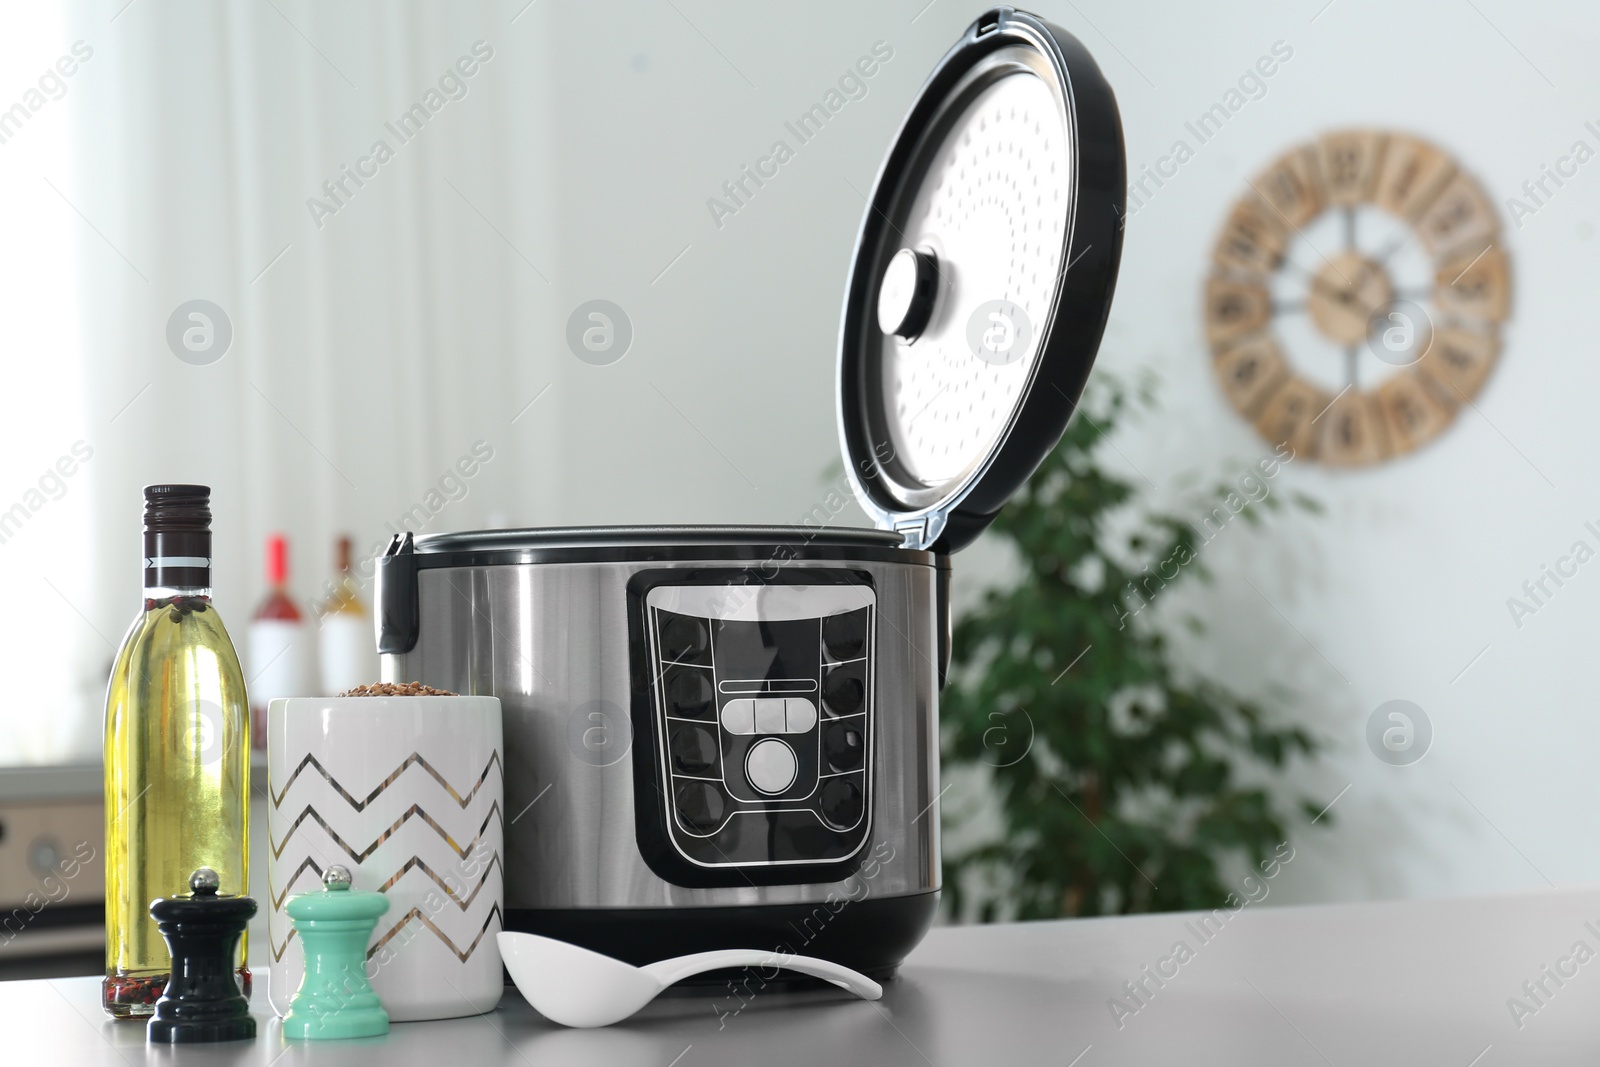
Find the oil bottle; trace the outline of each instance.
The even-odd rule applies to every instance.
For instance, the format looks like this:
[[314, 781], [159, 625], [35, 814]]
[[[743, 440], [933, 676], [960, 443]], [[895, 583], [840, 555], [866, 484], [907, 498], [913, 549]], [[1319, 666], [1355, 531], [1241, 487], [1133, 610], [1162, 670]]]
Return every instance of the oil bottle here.
[[[153, 900], [185, 893], [191, 873], [204, 866], [219, 873], [221, 894], [244, 895], [248, 892], [247, 851], [250, 755], [248, 705], [245, 682], [234, 646], [212, 603], [210, 489], [202, 485], [162, 484], [145, 487], [143, 605], [117, 654], [109, 684], [105, 719], [106, 887], [106, 966], [102, 997], [104, 1010], [116, 1019], [149, 1016], [169, 977], [171, 959], [148, 909]], [[236, 960], [241, 991], [249, 996], [251, 980], [242, 939]]]

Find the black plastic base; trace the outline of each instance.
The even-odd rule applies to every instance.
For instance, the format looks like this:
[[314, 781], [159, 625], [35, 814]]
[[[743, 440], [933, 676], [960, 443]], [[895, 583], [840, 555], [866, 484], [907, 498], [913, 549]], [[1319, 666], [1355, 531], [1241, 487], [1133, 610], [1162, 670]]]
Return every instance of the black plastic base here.
[[[531, 932], [574, 943], [637, 966], [707, 950], [739, 948], [780, 949], [787, 954], [815, 956], [848, 966], [880, 981], [888, 978], [931, 927], [941, 895], [936, 891], [923, 894], [810, 904], [628, 909], [510, 909], [506, 914], [506, 930]], [[721, 985], [727, 980], [725, 973], [701, 976], [700, 982]]]
[[199, 1021], [182, 1021], [160, 1017], [152, 1018], [148, 1024], [147, 1037], [149, 1042], [157, 1044], [208, 1043], [255, 1039], [256, 1033], [256, 1019], [246, 1014], [241, 1017], [230, 1017]]

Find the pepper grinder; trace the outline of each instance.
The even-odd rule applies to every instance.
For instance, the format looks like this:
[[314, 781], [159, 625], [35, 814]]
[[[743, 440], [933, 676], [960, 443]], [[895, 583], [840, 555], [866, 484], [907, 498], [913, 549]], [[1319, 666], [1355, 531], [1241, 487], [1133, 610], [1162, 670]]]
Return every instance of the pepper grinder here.
[[388, 910], [389, 900], [382, 893], [352, 890], [350, 870], [334, 864], [323, 873], [324, 890], [292, 897], [284, 907], [302, 941], [306, 971], [282, 1024], [285, 1038], [314, 1039], [353, 1038], [384, 1035], [389, 1029], [389, 1017], [365, 975], [366, 949], [378, 918]]
[[220, 877], [215, 870], [202, 866], [189, 879], [190, 895], [158, 899], [148, 908], [170, 950], [171, 976], [148, 1024], [147, 1040], [154, 1043], [217, 1042], [255, 1038], [256, 1026], [235, 974], [239, 941], [258, 906], [250, 896], [219, 895]]

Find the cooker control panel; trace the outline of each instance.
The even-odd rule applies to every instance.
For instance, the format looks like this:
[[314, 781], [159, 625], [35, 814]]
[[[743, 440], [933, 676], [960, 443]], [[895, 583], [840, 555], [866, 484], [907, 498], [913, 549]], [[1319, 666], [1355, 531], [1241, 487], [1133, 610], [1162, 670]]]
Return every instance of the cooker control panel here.
[[875, 598], [870, 584], [661, 585], [645, 596], [658, 783], [674, 852], [699, 868], [760, 867], [824, 863], [849, 859], [865, 844], [869, 828]]

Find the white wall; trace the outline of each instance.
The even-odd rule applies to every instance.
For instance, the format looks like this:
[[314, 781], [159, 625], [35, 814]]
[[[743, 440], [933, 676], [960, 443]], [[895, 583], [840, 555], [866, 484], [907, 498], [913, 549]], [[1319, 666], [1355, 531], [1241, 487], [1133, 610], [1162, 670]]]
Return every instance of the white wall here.
[[[653, 521], [795, 521], [826, 493], [837, 461], [832, 377], [839, 304], [862, 201], [893, 131], [927, 71], [983, 5], [959, 0], [791, 5], [502, 3], [412, 8], [411, 27], [380, 6], [194, 5], [144, 2], [116, 17], [99, 5], [71, 9], [68, 31], [100, 49], [64, 105], [81, 135], [68, 194], [153, 280], [142, 283], [69, 215], [84, 278], [87, 377], [132, 393], [147, 380], [146, 413], [199, 405], [217, 429], [219, 446], [137, 432], [108, 399], [90, 408], [97, 541], [81, 614], [115, 639], [136, 596], [137, 485], [161, 478], [210, 478], [231, 500], [218, 521], [223, 609], [240, 626], [259, 590], [257, 548], [267, 530], [286, 527], [300, 544], [304, 595], [336, 530], [370, 543], [475, 436], [490, 436], [503, 455], [439, 525]], [[1518, 631], [1504, 601], [1600, 517], [1600, 494], [1586, 485], [1595, 304], [1597, 163], [1508, 238], [1516, 295], [1502, 362], [1472, 411], [1420, 453], [1373, 469], [1335, 474], [1296, 462], [1277, 481], [1323, 500], [1327, 516], [1280, 519], [1261, 535], [1233, 529], [1206, 551], [1217, 582], [1190, 600], [1212, 621], [1211, 638], [1184, 646], [1191, 661], [1324, 733], [1336, 748], [1294, 784], [1336, 804], [1334, 829], [1298, 832], [1307, 856], [1282, 899], [1340, 899], [1503, 890], [1600, 878], [1590, 754], [1596, 747], [1587, 621], [1600, 606], [1600, 579], [1586, 570]], [[1160, 503], [1180, 498], [1185, 476], [1228, 477], [1266, 449], [1225, 403], [1209, 372], [1198, 301], [1211, 241], [1245, 178], [1282, 150], [1337, 125], [1366, 124], [1412, 130], [1444, 146], [1503, 200], [1600, 118], [1599, 13], [1582, 5], [1435, 2], [1123, 3], [1041, 0], [1035, 10], [1082, 37], [1119, 93], [1132, 165], [1154, 160], [1276, 40], [1293, 47], [1293, 60], [1131, 221], [1103, 365], [1126, 377], [1150, 367], [1162, 378], [1160, 413], [1128, 427], [1116, 443]], [[474, 39], [499, 49], [472, 92], [322, 231], [310, 224], [303, 201]], [[852, 102], [736, 215], [715, 225], [705, 203], [881, 39], [895, 54]], [[199, 295], [239, 309], [237, 351], [197, 376], [166, 353], [159, 333], [173, 305]], [[1395, 696], [1417, 701], [1435, 723], [1434, 751], [1410, 769], [1380, 765], [1362, 741], [1367, 714]], [[563, 341], [568, 312], [593, 297], [621, 304], [636, 329], [632, 350], [611, 367], [580, 364]], [[979, 545], [958, 567], [964, 597], [1003, 566]], [[49, 623], [92, 643], [73, 613], [53, 605]], [[287, 421], [264, 407], [249, 383], [265, 381]], [[287, 242], [292, 250], [257, 283], [252, 276]], [[550, 391], [515, 425], [510, 417], [548, 383]]]
[[[1276, 523], [1267, 536], [1220, 539], [1209, 551], [1217, 585], [1193, 599], [1211, 621], [1213, 639], [1193, 651], [1218, 676], [1269, 699], [1275, 682], [1290, 690], [1299, 716], [1336, 742], [1334, 756], [1299, 785], [1329, 801], [1349, 784], [1327, 834], [1300, 834], [1312, 859], [1289, 886], [1288, 898], [1317, 899], [1498, 891], [1597, 878], [1595, 794], [1588, 765], [1596, 740], [1593, 657], [1585, 655], [1600, 594], [1581, 574], [1519, 631], [1505, 601], [1582, 535], [1582, 521], [1600, 515], [1600, 497], [1590, 485], [1588, 400], [1598, 374], [1588, 354], [1596, 331], [1594, 219], [1600, 204], [1600, 168], [1589, 168], [1518, 230], [1504, 219], [1514, 274], [1514, 306], [1500, 366], [1471, 410], [1419, 454], [1368, 470], [1337, 473], [1293, 463], [1278, 488], [1306, 490], [1329, 506], [1327, 517]], [[1600, 23], [1593, 7], [1431, 3], [1377, 5], [1339, 1], [1311, 23], [1317, 3], [1263, 12], [1241, 4], [1172, 9], [1159, 38], [1139, 33], [1141, 18], [1109, 12], [1095, 21], [1159, 86], [1154, 90], [1113, 55], [1099, 54], [1121, 93], [1131, 161], [1152, 161], [1188, 118], [1278, 38], [1296, 49], [1262, 100], [1249, 104], [1130, 224], [1118, 301], [1106, 347], [1108, 366], [1152, 366], [1162, 378], [1165, 415], [1125, 434], [1119, 445], [1133, 464], [1164, 488], [1186, 469], [1236, 470], [1262, 449], [1213, 386], [1199, 332], [1199, 281], [1223, 211], [1250, 174], [1283, 149], [1334, 126], [1366, 124], [1414, 131], [1452, 152], [1500, 202], [1581, 137], [1600, 147], [1582, 123], [1600, 117], [1600, 77], [1591, 61]], [[1411, 768], [1384, 766], [1365, 747], [1364, 726], [1374, 707], [1394, 697], [1415, 701], [1430, 716], [1436, 733], [1430, 755]], [[1092, 48], [1106, 40], [1091, 30], [1083, 35]]]

